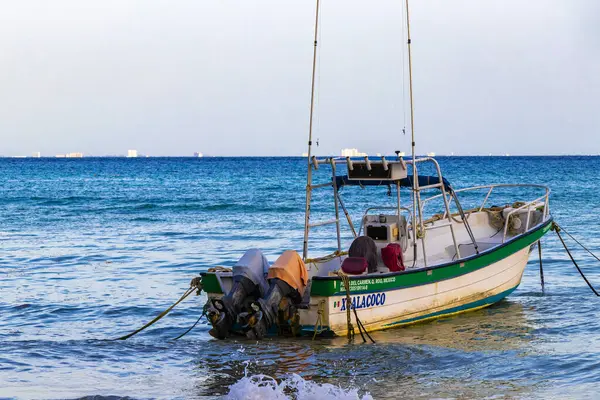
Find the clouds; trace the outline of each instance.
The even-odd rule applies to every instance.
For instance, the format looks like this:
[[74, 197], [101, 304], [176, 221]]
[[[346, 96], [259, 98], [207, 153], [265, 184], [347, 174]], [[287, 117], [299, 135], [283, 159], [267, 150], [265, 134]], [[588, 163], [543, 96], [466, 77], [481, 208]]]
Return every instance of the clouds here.
[[[123, 153], [129, 148], [156, 155], [186, 155], [196, 151], [222, 155], [297, 155], [306, 150], [314, 4], [296, 0], [123, 1], [83, 2], [72, 0], [49, 2], [27, 0], [3, 6], [0, 23], [0, 154], [13, 155], [41, 151], [46, 154], [75, 151], [97, 154]], [[515, 0], [413, 0], [411, 10], [414, 46], [417, 147], [422, 151], [485, 154], [489, 152], [523, 154], [600, 152], [600, 146], [593, 137], [600, 125], [593, 106], [600, 94], [597, 6], [595, 1]], [[400, 134], [405, 122], [405, 96], [402, 10], [398, 1], [381, 0], [367, 4], [357, 0], [323, 0], [315, 136], [320, 138], [320, 151], [336, 153], [343, 147], [355, 147], [371, 153], [410, 148], [408, 139]]]

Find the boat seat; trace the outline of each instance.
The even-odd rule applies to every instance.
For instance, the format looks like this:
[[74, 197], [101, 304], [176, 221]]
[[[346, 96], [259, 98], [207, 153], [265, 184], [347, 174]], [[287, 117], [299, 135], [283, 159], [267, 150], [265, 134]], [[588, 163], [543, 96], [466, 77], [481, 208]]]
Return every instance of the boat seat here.
[[368, 262], [366, 258], [362, 257], [348, 257], [341, 263], [341, 268], [343, 272], [349, 275], [362, 275], [367, 274], [368, 268]]

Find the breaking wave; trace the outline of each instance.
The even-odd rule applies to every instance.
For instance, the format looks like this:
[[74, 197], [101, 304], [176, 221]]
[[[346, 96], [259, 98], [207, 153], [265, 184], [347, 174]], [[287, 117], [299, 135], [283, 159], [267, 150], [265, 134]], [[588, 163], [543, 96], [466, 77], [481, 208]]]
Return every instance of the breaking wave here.
[[368, 393], [361, 395], [358, 389], [354, 388], [345, 389], [338, 386], [326, 383], [322, 384], [307, 380], [296, 374], [292, 374], [279, 381], [274, 378], [267, 375], [258, 374], [260, 375], [245, 376], [234, 384], [229, 387], [230, 391], [224, 398], [228, 400], [285, 400], [289, 399], [302, 400], [324, 400], [328, 399], [347, 400], [371, 400], [374, 398]]

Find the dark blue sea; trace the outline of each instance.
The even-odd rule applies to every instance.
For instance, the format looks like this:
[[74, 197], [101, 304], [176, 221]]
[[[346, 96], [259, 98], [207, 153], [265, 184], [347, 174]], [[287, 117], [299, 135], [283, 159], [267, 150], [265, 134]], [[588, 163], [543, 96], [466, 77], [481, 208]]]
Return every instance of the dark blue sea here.
[[[302, 249], [306, 164], [303, 158], [87, 158], [81, 159], [0, 159], [0, 398], [44, 399], [113, 398], [149, 399], [252, 398], [344, 399], [381, 398], [598, 398], [600, 379], [600, 301], [582, 281], [553, 232], [542, 239], [546, 291], [541, 290], [537, 252], [533, 252], [520, 288], [505, 300], [489, 308], [436, 321], [372, 334], [377, 344], [348, 343], [345, 338], [312, 340], [218, 341], [210, 337], [204, 321], [179, 341], [171, 341], [193, 324], [201, 312], [206, 296], [190, 297], [164, 319], [128, 341], [107, 341], [140, 327], [178, 299], [194, 276], [214, 265], [231, 266], [247, 248], [260, 247], [272, 262], [284, 249]], [[551, 211], [557, 222], [594, 251], [600, 253], [599, 193], [600, 157], [439, 157], [445, 176], [455, 188], [492, 183], [539, 183], [551, 187]], [[395, 204], [385, 188], [364, 189], [345, 188], [342, 194], [356, 222], [367, 206]], [[335, 248], [332, 232], [325, 227], [312, 235], [311, 255], [322, 254]], [[591, 282], [600, 287], [600, 264], [580, 250], [573, 251]], [[315, 195], [314, 218], [330, 218], [334, 200], [324, 191]], [[506, 201], [528, 199], [535, 193], [518, 187]], [[482, 200], [484, 194], [464, 196], [465, 208]], [[316, 178], [326, 180], [328, 171], [321, 167]]]

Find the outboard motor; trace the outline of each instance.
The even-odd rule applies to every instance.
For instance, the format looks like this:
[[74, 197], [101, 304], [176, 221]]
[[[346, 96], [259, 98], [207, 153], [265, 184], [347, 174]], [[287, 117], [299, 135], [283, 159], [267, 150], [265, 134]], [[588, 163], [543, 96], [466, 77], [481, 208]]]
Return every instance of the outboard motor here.
[[302, 300], [308, 281], [308, 273], [304, 263], [296, 251], [288, 250], [283, 253], [268, 270], [267, 280], [270, 286], [267, 294], [253, 303], [248, 311], [239, 315], [238, 322], [244, 326], [247, 330], [246, 334], [248, 338], [259, 339], [265, 336], [270, 328], [277, 322], [284, 323], [292, 319], [296, 312], [297, 306]]
[[229, 335], [239, 313], [253, 302], [266, 294], [269, 288], [265, 276], [269, 269], [269, 265], [267, 260], [260, 250], [256, 249], [250, 249], [243, 255], [233, 268], [233, 285], [231, 290], [220, 299], [209, 299], [207, 306], [207, 316], [213, 327], [209, 332], [214, 338], [223, 339]]

